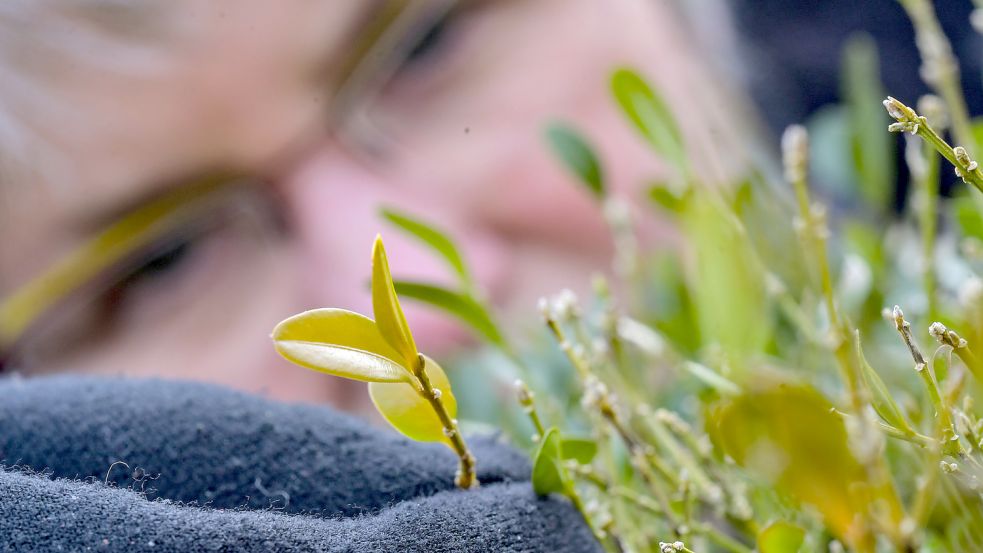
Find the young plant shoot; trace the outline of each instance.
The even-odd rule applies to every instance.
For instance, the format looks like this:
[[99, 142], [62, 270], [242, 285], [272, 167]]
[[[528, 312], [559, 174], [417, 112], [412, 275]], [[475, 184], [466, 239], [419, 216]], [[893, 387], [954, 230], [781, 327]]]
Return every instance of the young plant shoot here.
[[371, 399], [379, 412], [394, 428], [414, 440], [444, 443], [459, 456], [459, 467], [455, 480], [456, 486], [466, 489], [477, 486], [475, 459], [460, 433], [456, 419], [457, 405], [445, 372], [436, 362], [418, 351], [397, 297], [381, 237], [377, 237], [373, 247], [371, 288], [375, 320], [347, 310], [330, 308], [316, 309], [293, 316], [278, 324], [272, 334], [276, 350], [288, 360], [303, 367], [350, 379], [368, 382]]

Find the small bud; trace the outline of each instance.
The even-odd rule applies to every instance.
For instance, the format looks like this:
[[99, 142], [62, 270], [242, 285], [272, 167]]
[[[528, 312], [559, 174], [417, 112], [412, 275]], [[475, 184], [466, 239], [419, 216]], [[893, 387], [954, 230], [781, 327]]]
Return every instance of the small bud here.
[[906, 112], [909, 108], [894, 98], [889, 96], [882, 103], [890, 116], [896, 120], [901, 121], [908, 119]]
[[946, 336], [947, 329], [943, 323], [939, 322], [935, 322], [930, 325], [929, 330], [929, 334], [935, 339], [940, 342], [943, 342]]
[[527, 386], [521, 379], [517, 379], [514, 383], [517, 398], [520, 404], [526, 407], [530, 407], [533, 403], [534, 399], [534, 395]]
[[953, 151], [954, 155], [961, 166], [968, 166], [972, 162], [967, 151], [964, 147], [960, 146], [956, 146]]
[[781, 146], [786, 180], [791, 183], [800, 182], [806, 179], [807, 175], [809, 159], [809, 148], [808, 133], [802, 125], [793, 125], [788, 127], [782, 135]]
[[553, 320], [553, 314], [550, 305], [550, 303], [547, 298], [541, 297], [538, 301], [537, 305], [540, 313], [543, 319], [547, 321]]
[[437, 400], [441, 399], [442, 395], [442, 391], [438, 388], [434, 388], [432, 392], [432, 397]]
[[940, 462], [940, 467], [942, 471], [948, 474], [955, 473], [958, 469], [958, 465], [954, 462], [948, 463], [944, 460]]
[[902, 330], [907, 323], [904, 319], [904, 315], [902, 310], [898, 305], [894, 305], [892, 312], [892, 317], [895, 324], [898, 330]]

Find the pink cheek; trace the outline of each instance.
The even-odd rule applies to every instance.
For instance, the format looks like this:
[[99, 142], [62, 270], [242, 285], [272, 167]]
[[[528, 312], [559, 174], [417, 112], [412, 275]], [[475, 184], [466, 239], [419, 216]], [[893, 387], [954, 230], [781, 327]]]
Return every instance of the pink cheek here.
[[[389, 183], [340, 155], [324, 154], [311, 159], [284, 181], [282, 188], [288, 204], [288, 217], [294, 233], [300, 309], [320, 307], [338, 307], [353, 310], [371, 316], [371, 299], [368, 286], [371, 272], [371, 246], [376, 234], [383, 234], [394, 278], [456, 286], [452, 272], [437, 255], [381, 218], [378, 213], [379, 207], [388, 206], [421, 218], [447, 230], [457, 239], [479, 283], [493, 295], [499, 295], [506, 268], [505, 255], [495, 241], [455, 219], [454, 210], [438, 203], [426, 201], [406, 188]], [[430, 354], [439, 355], [469, 342], [470, 334], [445, 314], [411, 300], [403, 300], [403, 307], [420, 348]]]

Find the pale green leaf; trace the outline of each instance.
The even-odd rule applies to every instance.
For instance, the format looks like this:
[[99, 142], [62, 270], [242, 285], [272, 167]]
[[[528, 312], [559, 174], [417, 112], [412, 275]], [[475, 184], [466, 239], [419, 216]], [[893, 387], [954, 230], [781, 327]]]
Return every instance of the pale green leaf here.
[[602, 170], [599, 160], [591, 147], [587, 142], [578, 132], [562, 123], [555, 122], [548, 126], [546, 133], [546, 138], [554, 153], [574, 175], [576, 175], [592, 194], [599, 199], [605, 197], [605, 184]]
[[[384, 383], [374, 382], [369, 384], [370, 397], [380, 414], [397, 430], [413, 440], [429, 442], [442, 442], [450, 447], [451, 443], [444, 432], [444, 428], [431, 403], [426, 399], [409, 383]], [[425, 361], [425, 369], [433, 387], [440, 390], [441, 394], [440, 400], [451, 419], [457, 416], [457, 405], [449, 380], [441, 367], [429, 357], [423, 356]]]
[[[760, 353], [765, 349], [773, 326], [772, 311], [766, 307], [769, 301], [765, 288], [766, 281], [759, 264], [754, 262], [756, 254], [742, 225], [730, 209], [714, 196], [703, 193], [690, 202], [683, 219], [693, 257], [690, 275], [700, 333], [705, 345], [715, 343], [733, 360], [738, 361]], [[739, 361], [734, 370], [741, 370]]]
[[697, 378], [707, 386], [722, 395], [736, 395], [740, 393], [740, 387], [736, 384], [704, 365], [691, 361], [684, 361], [683, 368], [688, 372]]
[[855, 334], [855, 346], [861, 369], [863, 381], [870, 393], [872, 406], [879, 416], [888, 424], [908, 433], [914, 432], [891, 395], [883, 381], [864, 356], [861, 344], [859, 330]]
[[376, 323], [382, 336], [400, 355], [399, 359], [407, 366], [412, 367], [417, 363], [418, 352], [413, 337], [398, 300], [393, 284], [389, 266], [381, 236], [377, 236], [373, 247], [372, 266], [372, 293], [373, 307]]
[[490, 343], [502, 349], [507, 348], [507, 344], [497, 325], [488, 312], [481, 304], [468, 295], [446, 289], [438, 285], [408, 281], [398, 280], [394, 282], [396, 292], [402, 297], [414, 299], [442, 310], [460, 320]]
[[611, 88], [614, 96], [623, 111], [634, 125], [660, 155], [668, 162], [674, 165], [680, 173], [686, 173], [687, 163], [682, 135], [676, 121], [667, 105], [637, 73], [630, 69], [623, 68], [614, 72], [611, 81]]
[[403, 382], [409, 379], [407, 368], [400, 365], [401, 359], [397, 352], [383, 339], [373, 320], [356, 313], [340, 309], [316, 309], [293, 316], [281, 322], [274, 328], [272, 336], [276, 350], [290, 361], [304, 367], [355, 380], [385, 382]]
[[431, 248], [434, 252], [441, 256], [458, 276], [462, 285], [466, 288], [472, 287], [473, 283], [471, 275], [463, 258], [453, 240], [444, 232], [422, 220], [392, 209], [385, 208], [380, 211], [381, 215], [388, 221], [408, 234], [414, 237]]
[[567, 493], [568, 479], [561, 464], [561, 438], [559, 430], [552, 426], [545, 433], [534, 456], [532, 475], [532, 483], [535, 493], [539, 495], [546, 495], [550, 493]]
[[758, 552], [763, 553], [798, 553], [804, 541], [805, 535], [805, 531], [800, 527], [790, 523], [782, 521], [777, 521], [762, 529], [757, 537]]
[[560, 447], [562, 459], [567, 460], [572, 459], [581, 464], [589, 464], [597, 454], [598, 450], [598, 446], [596, 442], [588, 438], [570, 437], [562, 437]]

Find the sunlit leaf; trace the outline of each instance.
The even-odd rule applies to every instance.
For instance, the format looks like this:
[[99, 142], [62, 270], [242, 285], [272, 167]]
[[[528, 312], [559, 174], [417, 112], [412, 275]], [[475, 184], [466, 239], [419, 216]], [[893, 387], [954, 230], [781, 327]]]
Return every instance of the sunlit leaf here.
[[827, 528], [857, 549], [868, 550], [870, 536], [863, 521], [871, 507], [876, 504], [893, 518], [900, 519], [900, 503], [889, 483], [877, 488], [867, 480], [867, 472], [850, 450], [843, 420], [830, 412], [831, 404], [814, 389], [797, 385], [778, 385], [747, 393], [725, 403], [714, 411], [711, 421], [723, 448], [736, 462], [801, 502], [811, 505], [822, 515]]
[[406, 365], [412, 367], [416, 362], [418, 352], [413, 338], [395, 292], [383, 242], [381, 236], [377, 236], [373, 247], [372, 268], [372, 291], [373, 309], [377, 325], [382, 336], [400, 355], [399, 359], [403, 360]]
[[489, 342], [501, 348], [506, 348], [507, 344], [497, 325], [484, 307], [478, 302], [468, 295], [446, 289], [438, 285], [398, 280], [394, 282], [396, 292], [400, 297], [415, 299], [442, 310], [460, 320]]
[[572, 459], [581, 464], [589, 464], [597, 454], [598, 450], [598, 446], [596, 442], [588, 438], [568, 437], [562, 437], [560, 446], [561, 458], [567, 460]]
[[863, 382], [871, 394], [871, 403], [873, 408], [884, 421], [894, 427], [907, 432], [914, 432], [910, 426], [882, 380], [864, 356], [861, 344], [859, 331], [855, 332], [855, 347], [862, 371]]
[[464, 260], [453, 240], [444, 232], [422, 220], [392, 209], [381, 209], [381, 215], [391, 223], [428, 246], [446, 261], [459, 278], [462, 285], [469, 289], [472, 285], [472, 278]]
[[[369, 384], [370, 396], [380, 414], [399, 432], [416, 441], [441, 442], [449, 446], [450, 442], [444, 432], [444, 428], [431, 403], [417, 392], [410, 383], [382, 383], [374, 382]], [[451, 418], [456, 417], [457, 405], [449, 380], [441, 367], [433, 360], [424, 355], [426, 372], [434, 388], [439, 389], [441, 393], [440, 400]]]
[[804, 541], [805, 535], [805, 531], [800, 527], [790, 523], [782, 521], [777, 521], [765, 527], [758, 535], [757, 538], [758, 552], [763, 553], [798, 553]]
[[561, 439], [560, 432], [554, 427], [550, 427], [542, 438], [534, 457], [532, 476], [532, 483], [535, 493], [539, 495], [546, 495], [550, 493], [559, 493], [566, 494], [568, 483], [567, 476], [561, 464], [562, 460], [561, 451]]
[[674, 117], [666, 104], [643, 79], [631, 69], [624, 68], [616, 71], [611, 78], [611, 88], [614, 96], [625, 114], [658, 153], [677, 168], [681, 173], [685, 173], [687, 165], [682, 135]]
[[593, 150], [584, 138], [575, 130], [561, 123], [553, 123], [547, 128], [546, 135], [549, 144], [555, 154], [571, 172], [575, 174], [588, 190], [598, 198], [603, 198], [605, 194], [605, 186], [603, 174], [600, 163]]
[[405, 382], [410, 378], [406, 368], [400, 365], [401, 357], [382, 337], [374, 321], [357, 313], [339, 309], [318, 309], [298, 314], [283, 321], [274, 328], [272, 336], [276, 350], [290, 361], [304, 367], [355, 380], [382, 382]]
[[887, 95], [880, 80], [880, 67], [877, 47], [872, 37], [866, 34], [857, 34], [848, 39], [844, 48], [843, 71], [843, 97], [849, 114], [848, 121], [851, 137], [851, 144], [860, 192], [869, 203], [880, 210], [887, 209], [893, 196], [894, 176], [894, 136], [882, 130], [889, 122], [889, 116], [879, 103]]

